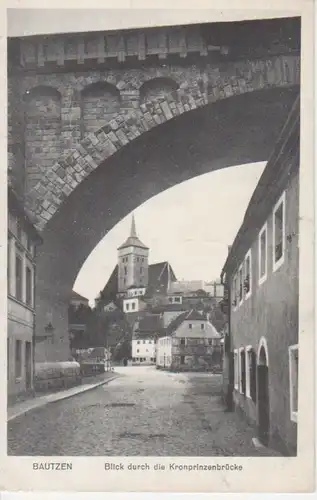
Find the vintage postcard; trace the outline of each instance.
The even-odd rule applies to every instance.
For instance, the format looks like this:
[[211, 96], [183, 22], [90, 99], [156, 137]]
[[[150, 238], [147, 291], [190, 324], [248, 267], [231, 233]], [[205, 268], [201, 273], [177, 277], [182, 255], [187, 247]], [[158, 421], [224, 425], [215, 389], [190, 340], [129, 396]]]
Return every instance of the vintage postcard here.
[[7, 158], [7, 173], [3, 168], [3, 285], [3, 377], [1, 463], [1, 489], [13, 491], [310, 492], [314, 490], [314, 299], [313, 2], [300, 0], [291, 2], [226, 2], [221, 8], [181, 9], [114, 9], [83, 5], [76, 9], [64, 2], [40, 9], [22, 2], [6, 11], [4, 104], [5, 108], [3, 158]]

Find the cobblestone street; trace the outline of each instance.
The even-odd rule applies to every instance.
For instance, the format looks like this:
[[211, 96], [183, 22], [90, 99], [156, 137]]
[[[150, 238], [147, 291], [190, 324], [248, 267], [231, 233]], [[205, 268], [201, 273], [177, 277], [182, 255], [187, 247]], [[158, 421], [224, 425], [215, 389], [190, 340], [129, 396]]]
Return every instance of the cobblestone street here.
[[120, 375], [117, 379], [96, 389], [60, 402], [53, 403], [18, 418], [8, 424], [8, 455], [22, 455], [117, 456], [258, 456], [269, 452], [256, 450], [251, 441], [255, 434], [240, 417], [232, 413], [225, 413], [220, 398], [221, 376], [205, 374], [176, 374], [156, 370], [155, 367], [127, 367], [117, 369]]

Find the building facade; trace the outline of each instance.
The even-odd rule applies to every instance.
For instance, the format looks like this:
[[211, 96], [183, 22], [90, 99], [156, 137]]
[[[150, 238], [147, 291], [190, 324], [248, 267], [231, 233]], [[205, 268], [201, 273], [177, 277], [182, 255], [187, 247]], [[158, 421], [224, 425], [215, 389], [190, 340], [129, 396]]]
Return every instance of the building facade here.
[[70, 304], [68, 312], [70, 345], [71, 351], [73, 353], [74, 348], [80, 348], [85, 347], [87, 330], [87, 326], [89, 322], [92, 312], [89, 306], [89, 300], [73, 290], [72, 292]]
[[159, 315], [154, 315], [150, 314], [145, 316], [135, 323], [132, 340], [132, 363], [135, 364], [147, 364], [145, 365], [155, 364], [156, 360], [156, 348], [157, 338], [159, 337], [162, 327], [161, 319]]
[[279, 450], [288, 455], [296, 454], [297, 439], [298, 339], [299, 251], [298, 247], [299, 225], [299, 100], [297, 100], [251, 199], [242, 225], [229, 252], [223, 271], [223, 278], [228, 288], [229, 331], [226, 337], [227, 370], [232, 371], [224, 378], [236, 409], [241, 410], [248, 420], [257, 426], [258, 436], [261, 442]]
[[222, 366], [222, 349], [221, 336], [209, 321], [206, 315], [193, 310], [181, 314], [173, 320], [166, 330], [167, 335], [158, 339], [157, 346], [157, 366], [161, 368], [167, 368], [176, 370], [193, 371], [210, 371], [221, 372]]
[[7, 369], [8, 397], [14, 397], [33, 390], [35, 337], [35, 301], [34, 296], [36, 267], [35, 262], [37, 245], [41, 243], [41, 239], [23, 210], [18, 199], [13, 190], [9, 187], [8, 194], [8, 238], [7, 261], [8, 311], [7, 356]]

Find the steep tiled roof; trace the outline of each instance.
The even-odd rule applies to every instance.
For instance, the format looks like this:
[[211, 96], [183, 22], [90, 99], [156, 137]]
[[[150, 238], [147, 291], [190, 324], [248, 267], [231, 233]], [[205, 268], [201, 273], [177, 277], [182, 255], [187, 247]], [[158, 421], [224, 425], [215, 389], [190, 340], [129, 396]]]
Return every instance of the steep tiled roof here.
[[[172, 281], [176, 279], [173, 270], [170, 265], [166, 262], [162, 262], [149, 265], [148, 272], [148, 278], [147, 295], [151, 295], [155, 292], [167, 293], [166, 292], [168, 284], [168, 264], [170, 271], [170, 278]], [[108, 299], [111, 297], [112, 301], [118, 292], [118, 265], [116, 265], [109, 279], [102, 292], [103, 296]]]
[[159, 331], [162, 327], [162, 323], [161, 320], [160, 315], [147, 315], [140, 319], [138, 327], [136, 330], [137, 333], [155, 333]]
[[196, 320], [201, 321], [207, 321], [207, 317], [205, 313], [200, 313], [199, 311], [195, 310], [191, 310], [187, 316], [186, 316], [185, 320], [192, 321]]
[[72, 291], [71, 296], [71, 300], [77, 300], [84, 301], [88, 302], [89, 301], [88, 298], [85, 297], [79, 294], [73, 290]]
[[172, 312], [175, 311], [183, 312], [186, 311], [188, 312], [188, 307], [187, 309], [186, 305], [174, 303], [174, 304], [167, 303], [169, 304], [153, 306], [152, 311], [154, 313]]
[[169, 279], [174, 282], [176, 279], [174, 272], [172, 268], [167, 261], [163, 262], [157, 263], [149, 265], [148, 274], [148, 285], [147, 289], [149, 294], [157, 293], [161, 292], [162, 293], [166, 293], [168, 287]]
[[165, 330], [165, 335], [170, 336], [168, 335], [172, 335], [175, 330], [184, 322], [187, 315], [188, 315], [188, 311], [185, 311], [172, 320], [171, 322]]

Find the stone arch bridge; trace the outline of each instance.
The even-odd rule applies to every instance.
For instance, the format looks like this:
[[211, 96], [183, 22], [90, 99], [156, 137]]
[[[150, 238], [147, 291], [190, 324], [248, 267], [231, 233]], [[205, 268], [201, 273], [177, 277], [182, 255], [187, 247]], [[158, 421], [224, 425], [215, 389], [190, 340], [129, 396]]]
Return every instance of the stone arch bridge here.
[[[19, 65], [14, 58], [9, 76], [9, 100], [8, 104], [9, 126], [9, 172], [13, 180], [21, 189], [26, 208], [43, 236], [44, 242], [39, 251], [37, 267], [37, 336], [41, 335], [49, 313], [56, 331], [55, 347], [45, 351], [45, 359], [66, 359], [68, 354], [67, 311], [70, 294], [80, 268], [98, 242], [125, 215], [152, 196], [178, 183], [206, 172], [239, 164], [267, 160], [276, 139], [298, 92], [300, 80], [300, 54], [292, 49], [246, 57], [227, 58], [231, 47], [204, 44], [202, 38], [193, 35], [179, 38], [172, 54], [171, 44], [164, 45], [164, 40], [171, 36], [162, 30], [156, 33], [157, 42], [152, 52], [139, 41], [150, 36], [139, 31], [136, 46], [137, 59], [129, 54], [129, 35], [117, 34], [116, 52], [108, 43], [107, 34], [96, 34], [95, 42], [80, 35], [70, 38], [58, 36], [19, 41]], [[195, 55], [194, 64], [189, 55]]]

